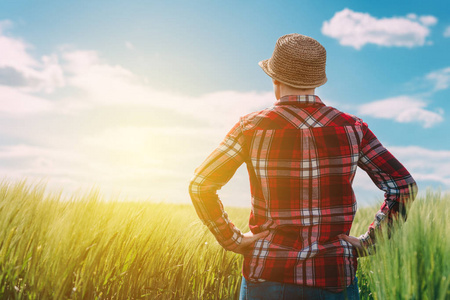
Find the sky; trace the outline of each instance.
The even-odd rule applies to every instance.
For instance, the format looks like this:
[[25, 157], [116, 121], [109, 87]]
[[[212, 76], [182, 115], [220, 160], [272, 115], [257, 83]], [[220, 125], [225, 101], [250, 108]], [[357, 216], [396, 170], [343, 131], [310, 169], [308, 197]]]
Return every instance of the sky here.
[[[315, 91], [324, 103], [363, 119], [387, 149], [399, 159], [418, 182], [422, 194], [429, 188], [446, 191], [450, 190], [450, 59], [448, 53], [450, 45], [450, 16], [445, 1], [346, 1], [2, 1], [0, 5], [0, 178], [8, 182], [26, 180], [30, 183], [45, 183], [49, 192], [60, 192], [63, 198], [98, 190], [104, 199], [189, 203], [188, 185], [195, 169], [221, 141], [240, 116], [272, 106], [275, 101], [271, 79], [258, 67], [258, 62], [271, 57], [277, 38], [295, 32], [313, 37], [327, 49], [327, 83]], [[250, 206], [249, 179], [244, 165], [218, 194], [225, 206]], [[353, 185], [359, 205], [371, 205], [383, 199], [383, 194], [362, 170], [358, 171]]]

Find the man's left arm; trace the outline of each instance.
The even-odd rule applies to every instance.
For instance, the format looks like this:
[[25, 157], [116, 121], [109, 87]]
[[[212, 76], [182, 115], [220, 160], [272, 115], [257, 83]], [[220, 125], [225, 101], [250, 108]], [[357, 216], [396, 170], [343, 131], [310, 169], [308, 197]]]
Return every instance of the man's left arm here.
[[234, 251], [238, 249], [244, 237], [242, 233], [230, 220], [216, 192], [230, 180], [241, 164], [245, 161], [244, 138], [239, 122], [230, 131], [222, 142], [195, 171], [195, 174], [190, 183], [189, 190], [190, 196], [198, 215], [202, 221], [214, 235], [221, 246], [228, 250]]

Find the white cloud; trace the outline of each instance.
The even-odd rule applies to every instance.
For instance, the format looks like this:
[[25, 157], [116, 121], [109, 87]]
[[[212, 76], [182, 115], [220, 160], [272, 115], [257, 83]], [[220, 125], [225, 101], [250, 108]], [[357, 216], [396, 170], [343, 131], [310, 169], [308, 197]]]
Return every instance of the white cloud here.
[[[231, 126], [238, 121], [239, 117], [251, 111], [264, 108], [273, 104], [276, 101], [272, 92], [248, 92], [222, 91], [206, 94], [199, 97], [190, 97], [167, 92], [161, 92], [152, 88], [142, 79], [123, 67], [102, 62], [97, 52], [91, 51], [82, 51], [78, 50], [63, 53], [63, 67], [67, 74], [67, 85], [79, 89], [83, 94], [61, 100], [67, 104], [76, 102], [85, 104], [77, 107], [81, 109], [91, 108], [97, 106], [109, 106], [118, 105], [135, 106], [151, 108], [163, 107], [185, 115], [189, 115], [197, 119], [206, 121], [216, 127]], [[217, 118], [219, 112], [221, 117]]]
[[7, 178], [8, 180], [21, 180], [26, 179], [34, 181], [43, 180], [50, 181], [53, 188], [58, 187], [58, 184], [64, 183], [64, 187], [69, 184], [69, 188], [79, 188], [80, 184], [86, 179], [89, 171], [75, 166], [82, 165], [83, 159], [73, 151], [67, 148], [54, 148], [31, 145], [23, 144], [5, 145], [0, 146], [0, 178]]
[[446, 150], [433, 150], [415, 146], [401, 147], [397, 146], [388, 147], [390, 152], [399, 159], [410, 172], [417, 181], [428, 182], [436, 182], [441, 184], [445, 188], [450, 188], [450, 151]]
[[[247, 92], [225, 91], [218, 92], [207, 94], [197, 99], [190, 99], [194, 100], [188, 109], [191, 115], [198, 117], [196, 118], [207, 120], [213, 125], [221, 127], [233, 125], [238, 121], [239, 117], [249, 113], [253, 111], [260, 110], [272, 105], [276, 100], [272, 92]], [[218, 118], [218, 114], [220, 114], [220, 118]]]
[[[0, 21], [0, 47], [1, 51], [0, 60], [0, 85], [10, 85], [18, 87], [24, 91], [31, 92], [43, 91], [48, 93], [59, 87], [64, 86], [64, 79], [62, 70], [60, 66], [56, 55], [44, 56], [39, 60], [35, 59], [28, 53], [28, 49], [33, 47], [19, 38], [9, 36], [4, 33], [12, 24], [9, 20]], [[14, 75], [12, 78], [10, 75]]]
[[[118, 65], [111, 65], [102, 61], [99, 57], [98, 53], [94, 51], [85, 51], [77, 50], [62, 53], [63, 59], [63, 67], [67, 74], [67, 82], [68, 86], [76, 88], [83, 92], [83, 95], [77, 95], [76, 99], [72, 98], [67, 100], [73, 101], [84, 102], [101, 105], [125, 104], [133, 104], [144, 103], [149, 100], [149, 89], [143, 86], [140, 79], [130, 71]], [[158, 96], [154, 94], [150, 96]]]
[[2, 54], [0, 57], [0, 67], [12, 67], [19, 70], [25, 70], [31, 67], [35, 67], [39, 64], [32, 56], [27, 53], [27, 51], [31, 46], [19, 38], [15, 38], [7, 36], [3, 33], [12, 26], [12, 22], [8, 20], [4, 20], [0, 22], [0, 49], [2, 49]]
[[443, 90], [449, 88], [450, 84], [450, 67], [448, 67], [432, 72], [428, 73], [425, 77], [425, 78], [433, 83], [435, 91], [439, 90]]
[[422, 100], [417, 99], [407, 96], [399, 96], [391, 98], [376, 101], [361, 105], [358, 109], [359, 115], [373, 116], [371, 117], [386, 119], [391, 119], [401, 123], [420, 122], [424, 128], [428, 128], [433, 126], [438, 123], [443, 121], [442, 111], [434, 112], [425, 109], [428, 104]]
[[443, 34], [445, 38], [446, 37], [450, 37], [450, 26], [447, 26]]
[[49, 101], [45, 99], [24, 93], [17, 89], [0, 85], [0, 111], [3, 115], [10, 116], [20, 117], [35, 114], [52, 111], [54, 109], [54, 105]]
[[370, 43], [382, 46], [412, 47], [417, 46], [423, 46], [430, 31], [428, 27], [436, 24], [437, 20], [434, 16], [423, 16], [419, 17], [414, 14], [409, 14], [405, 17], [395, 17], [378, 19], [367, 13], [355, 12], [347, 8], [337, 13], [330, 20], [323, 23], [322, 34], [338, 39], [341, 45], [351, 46], [358, 50], [365, 45]]
[[419, 21], [424, 25], [427, 26], [431, 26], [435, 25], [438, 21], [439, 20], [435, 17], [430, 15], [426, 16], [423, 16], [419, 17]]
[[127, 41], [125, 43], [126, 48], [130, 50], [134, 50], [135, 48], [135, 47], [131, 42]]

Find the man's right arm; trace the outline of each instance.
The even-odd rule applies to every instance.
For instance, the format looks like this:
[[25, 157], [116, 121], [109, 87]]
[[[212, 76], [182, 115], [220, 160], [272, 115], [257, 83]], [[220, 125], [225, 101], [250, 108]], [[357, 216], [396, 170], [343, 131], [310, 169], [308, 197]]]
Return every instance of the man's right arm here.
[[411, 175], [406, 169], [379, 141], [372, 131], [368, 128], [366, 123], [363, 123], [363, 136], [360, 149], [360, 157], [357, 165], [364, 170], [370, 177], [377, 187], [385, 192], [384, 197], [384, 201], [376, 215], [374, 221], [370, 224], [367, 232], [358, 238], [362, 247], [371, 255], [374, 244], [376, 232], [386, 228], [389, 231], [395, 218], [401, 217], [406, 221], [406, 205], [414, 200], [418, 190], [416, 182]]

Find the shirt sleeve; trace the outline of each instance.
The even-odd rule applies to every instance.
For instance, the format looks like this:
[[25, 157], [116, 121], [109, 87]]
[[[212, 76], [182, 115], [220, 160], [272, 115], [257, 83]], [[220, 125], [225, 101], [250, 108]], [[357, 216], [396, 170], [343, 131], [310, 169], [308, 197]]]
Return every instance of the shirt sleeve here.
[[189, 190], [190, 196], [197, 213], [201, 220], [209, 229], [213, 233], [219, 244], [227, 250], [233, 250], [241, 243], [243, 235], [239, 229], [231, 222], [217, 194], [218, 190], [229, 181], [239, 167], [245, 161], [244, 148], [244, 138], [239, 121], [230, 131], [221, 143], [206, 159], [195, 171], [195, 174], [190, 183]]
[[417, 184], [411, 175], [406, 169], [380, 142], [371, 130], [368, 128], [366, 123], [363, 123], [363, 136], [360, 151], [360, 157], [358, 162], [358, 166], [368, 173], [368, 174], [377, 187], [385, 192], [384, 199], [379, 211], [376, 213], [374, 221], [370, 224], [367, 232], [359, 237], [362, 245], [371, 255], [374, 251], [375, 241], [375, 233], [387, 227], [389, 235], [394, 219], [400, 216], [406, 221], [406, 204], [413, 201], [417, 193]]

